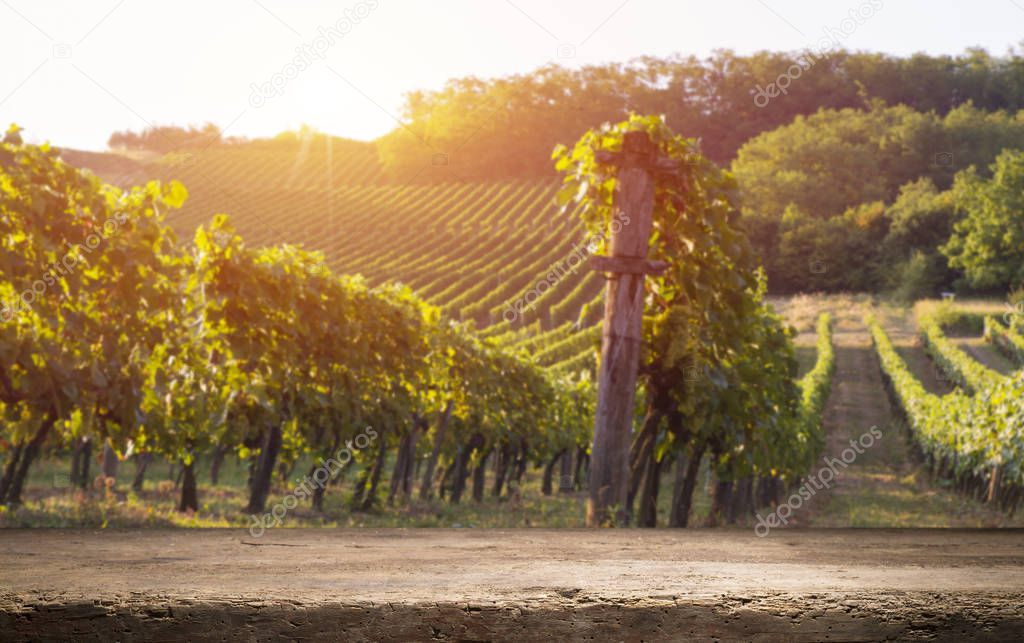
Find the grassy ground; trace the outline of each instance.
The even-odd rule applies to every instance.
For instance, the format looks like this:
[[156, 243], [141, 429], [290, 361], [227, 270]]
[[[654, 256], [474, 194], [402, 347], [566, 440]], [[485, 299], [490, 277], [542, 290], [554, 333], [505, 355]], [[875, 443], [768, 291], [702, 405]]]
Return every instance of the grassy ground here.
[[968, 337], [955, 339], [956, 345], [975, 360], [1003, 375], [1009, 375], [1018, 370], [1016, 366], [996, 348], [985, 341], [983, 337]]
[[[889, 406], [863, 316], [872, 311], [880, 320], [915, 373], [932, 392], [944, 395], [950, 387], [921, 348], [912, 309], [864, 295], [778, 297], [772, 303], [799, 332], [795, 343], [802, 373], [809, 369], [816, 359], [814, 324], [823, 309], [833, 314], [837, 369], [825, 418], [828, 441], [825, 456], [838, 456], [850, 442], [875, 426], [884, 433], [881, 441], [856, 459], [831, 489], [821, 492], [794, 516], [797, 525], [837, 527], [965, 527], [1024, 526], [1024, 518], [1009, 518], [932, 481], [915, 459], [905, 432]], [[95, 485], [87, 490], [69, 488], [70, 458], [66, 455], [48, 456], [34, 465], [26, 490], [25, 505], [16, 509], [0, 508], [0, 527], [146, 527], [169, 526], [196, 527], [248, 526], [252, 520], [242, 512], [247, 500], [245, 466], [233, 456], [225, 459], [218, 486], [209, 484], [209, 460], [198, 462], [200, 511], [184, 514], [176, 511], [178, 493], [169, 462], [155, 462], [148, 468], [146, 484], [139, 494], [129, 490], [135, 471], [131, 462], [122, 463], [114, 486]], [[372, 512], [353, 512], [348, 508], [353, 486], [352, 475], [327, 491], [324, 514], [313, 513], [307, 502], [289, 511], [282, 526], [399, 527], [576, 527], [584, 525], [585, 493], [542, 495], [540, 469], [529, 468], [522, 483], [500, 500], [487, 495], [481, 504], [466, 498], [459, 506], [439, 501], [413, 501], [388, 507], [382, 500]], [[705, 466], [695, 498], [691, 525], [703, 525], [709, 510], [712, 479]], [[999, 370], [1001, 356], [972, 336], [957, 339], [969, 352]], [[674, 472], [668, 469], [662, 482], [659, 506], [661, 525], [667, 521]], [[272, 507], [297, 485], [276, 479], [267, 507]], [[972, 301], [965, 304], [977, 312], [998, 312], [999, 302]], [[308, 472], [311, 463], [302, 459], [293, 471]]]
[[[121, 463], [115, 485], [108, 487], [98, 482], [86, 490], [69, 487], [70, 456], [58, 455], [42, 459], [34, 465], [27, 486], [24, 505], [14, 510], [0, 506], [0, 527], [209, 527], [250, 526], [251, 518], [242, 511], [247, 503], [246, 472], [240, 460], [229, 456], [223, 463], [218, 486], [209, 484], [209, 462], [202, 458], [197, 465], [200, 508], [198, 512], [182, 513], [176, 510], [180, 492], [173, 479], [170, 462], [152, 462], [142, 491], [137, 493], [130, 489], [135, 470], [131, 463]], [[306, 501], [288, 512], [282, 527], [324, 526], [335, 527], [477, 527], [500, 528], [525, 527], [584, 527], [586, 494], [579, 492], [546, 496], [541, 492], [542, 470], [528, 467], [521, 484], [499, 499], [490, 496], [490, 483], [484, 501], [478, 504], [466, 495], [458, 506], [442, 501], [408, 501], [389, 506], [382, 500], [371, 512], [355, 512], [350, 509], [353, 475], [327, 490], [323, 514], [314, 512]], [[709, 512], [711, 476], [702, 471], [704, 486], [695, 494], [692, 518], [699, 525]], [[659, 500], [659, 516], [666, 522], [670, 508], [671, 472], [665, 478]], [[267, 507], [270, 509], [299, 484], [287, 485], [277, 477]], [[308, 471], [310, 463], [301, 459], [294, 471]], [[387, 479], [381, 482], [381, 490], [387, 490]]]
[[[247, 501], [246, 472], [241, 462], [232, 456], [225, 459], [218, 486], [209, 484], [209, 463], [203, 459], [198, 464], [200, 510], [191, 515], [175, 511], [180, 492], [170, 474], [170, 463], [151, 463], [143, 491], [136, 494], [129, 489], [135, 468], [123, 462], [115, 486], [107, 489], [98, 484], [86, 491], [70, 489], [66, 483], [71, 460], [65, 456], [48, 458], [36, 464], [29, 483], [25, 505], [17, 510], [0, 513], [0, 526], [80, 526], [84, 527], [185, 526], [205, 527], [248, 526], [251, 521], [243, 511]], [[416, 527], [435, 526], [462, 526], [503, 527], [540, 525], [559, 526], [578, 526], [584, 514], [582, 494], [543, 496], [540, 492], [540, 471], [527, 470], [523, 486], [501, 502], [488, 496], [480, 506], [470, 500], [457, 505], [441, 502], [414, 502], [398, 507], [381, 505], [371, 512], [351, 512], [348, 507], [354, 482], [351, 475], [327, 490], [323, 515], [313, 512], [307, 502], [289, 511], [283, 526]], [[276, 476], [268, 507], [272, 507], [299, 484], [288, 485]], [[309, 463], [303, 460], [295, 468], [296, 473], [309, 471]]]

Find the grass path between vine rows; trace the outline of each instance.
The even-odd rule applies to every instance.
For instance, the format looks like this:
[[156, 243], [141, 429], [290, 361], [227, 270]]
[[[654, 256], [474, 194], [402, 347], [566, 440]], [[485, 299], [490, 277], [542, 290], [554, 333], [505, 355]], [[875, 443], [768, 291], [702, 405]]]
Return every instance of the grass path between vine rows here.
[[1017, 369], [1014, 364], [994, 347], [986, 342], [983, 337], [967, 337], [954, 340], [958, 347], [974, 359], [989, 368], [996, 371], [1005, 376], [1013, 374]]
[[[824, 417], [827, 442], [823, 457], [837, 458], [851, 443], [876, 426], [883, 436], [844, 469], [837, 465], [840, 474], [830, 488], [818, 491], [810, 502], [794, 512], [796, 526], [826, 527], [995, 527], [1024, 525], [1021, 517], [1011, 518], [980, 503], [966, 498], [931, 478], [916, 456], [896, 411], [891, 407], [868, 330], [862, 317], [869, 309], [874, 312], [915, 374], [931, 393], [945, 394], [950, 388], [920, 346], [910, 311], [892, 306], [882, 305], [863, 297], [817, 298], [818, 310], [827, 310], [833, 314], [833, 337], [836, 353], [836, 370]], [[808, 322], [796, 308], [782, 312], [802, 331], [797, 343], [806, 346], [814, 341], [813, 329], [807, 336]], [[820, 459], [812, 472], [816, 472], [826, 464]]]

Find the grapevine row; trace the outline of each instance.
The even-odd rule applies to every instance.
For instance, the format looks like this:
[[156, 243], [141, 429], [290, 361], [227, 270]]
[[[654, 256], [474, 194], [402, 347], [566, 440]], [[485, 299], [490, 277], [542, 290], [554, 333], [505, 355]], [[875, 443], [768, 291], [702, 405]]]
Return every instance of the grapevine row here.
[[868, 323], [887, 387], [894, 402], [901, 410], [913, 437], [927, 457], [936, 476], [954, 478], [963, 490], [1012, 510], [1021, 502], [1024, 482], [1024, 431], [1024, 382], [1019, 378], [1002, 378], [990, 387], [977, 390], [973, 396], [959, 390], [943, 396], [930, 394], [912, 373], [876, 319], [868, 318]]
[[1001, 325], [993, 316], [985, 317], [984, 338], [1020, 367], [1024, 367], [1024, 337], [1014, 329]]
[[948, 377], [967, 392], [972, 393], [996, 386], [1005, 379], [1003, 375], [981, 364], [964, 352], [948, 339], [934, 315], [924, 314], [919, 317], [919, 326], [925, 349], [931, 358]]

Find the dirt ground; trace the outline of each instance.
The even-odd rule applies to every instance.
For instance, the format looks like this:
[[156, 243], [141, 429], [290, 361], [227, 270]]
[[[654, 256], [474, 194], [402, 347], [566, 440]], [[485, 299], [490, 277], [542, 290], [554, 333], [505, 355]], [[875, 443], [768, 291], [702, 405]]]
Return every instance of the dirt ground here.
[[256, 540], [241, 530], [62, 531], [10, 530], [0, 538], [0, 640], [382, 640], [579, 640], [879, 640], [886, 639], [1005, 640], [1024, 637], [1024, 531], [870, 530], [787, 530], [758, 539], [750, 530], [315, 530], [277, 529]]
[[[851, 443], [875, 428], [883, 437], [839, 472], [829, 489], [816, 493], [810, 502], [794, 513], [792, 524], [803, 527], [1012, 527], [1024, 527], [1024, 515], [1011, 515], [955, 492], [951, 487], [933, 479], [923, 465], [904, 426], [888, 398], [864, 314], [871, 310], [879, 319], [901, 355], [929, 391], [940, 396], [952, 391], [952, 385], [924, 352], [911, 310], [877, 304], [864, 298], [850, 299], [839, 297], [818, 299], [810, 310], [826, 309], [832, 313], [836, 368], [823, 419], [827, 439], [823, 457], [837, 458]], [[956, 340], [973, 355], [987, 359], [994, 368], [1008, 366], [998, 361], [1001, 357], [978, 336]], [[811, 316], [788, 310], [789, 316], [803, 322], [801, 331], [811, 331]], [[815, 339], [813, 332], [801, 332], [796, 341], [809, 347]]]

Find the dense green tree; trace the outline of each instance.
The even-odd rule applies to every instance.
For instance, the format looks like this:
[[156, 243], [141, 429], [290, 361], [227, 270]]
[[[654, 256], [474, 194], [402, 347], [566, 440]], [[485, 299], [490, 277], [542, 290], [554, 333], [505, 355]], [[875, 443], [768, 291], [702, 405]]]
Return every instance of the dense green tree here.
[[[1001, 58], [976, 49], [957, 56], [915, 55], [907, 58], [836, 50], [820, 57], [803, 52], [759, 52], [744, 56], [721, 50], [704, 59], [691, 56], [645, 57], [622, 63], [587, 66], [573, 70], [549, 64], [529, 73], [493, 79], [467, 78], [453, 80], [440, 90], [410, 92], [403, 111], [405, 124], [379, 140], [382, 160], [393, 177], [402, 180], [443, 180], [548, 174], [550, 170], [544, 161], [555, 143], [580, 137], [593, 123], [621, 121], [630, 112], [663, 114], [669, 126], [701, 140], [703, 153], [718, 163], [728, 163], [750, 138], [821, 110], [863, 109], [874, 100], [940, 116], [970, 101], [979, 109], [1016, 111], [1024, 107], [1024, 58], [1014, 49]], [[793, 77], [785, 91], [766, 104], [757, 96], [789, 73]], [[915, 177], [897, 177], [896, 187]]]
[[774, 289], [781, 292], [849, 291], [872, 290], [878, 286], [878, 246], [886, 234], [888, 223], [885, 218], [885, 207], [880, 201], [849, 209], [841, 216], [825, 219], [809, 216], [791, 205], [782, 220], [776, 248], [770, 265]]
[[942, 190], [950, 186], [956, 170], [991, 162], [1003, 148], [1024, 148], [1024, 111], [1015, 116], [1002, 112], [988, 113], [966, 104], [941, 117], [933, 113], [922, 113], [905, 106], [887, 107], [877, 102], [868, 110], [823, 110], [807, 117], [799, 117], [792, 123], [753, 138], [739, 150], [733, 169], [741, 186], [744, 212], [778, 219], [791, 204], [812, 216], [824, 218], [840, 215], [849, 208], [871, 201], [892, 202], [904, 184], [926, 177]]
[[957, 175], [953, 191], [956, 205], [965, 215], [957, 222], [948, 243], [942, 247], [942, 252], [949, 257], [950, 265], [963, 270], [969, 284], [976, 288], [1004, 290], [1024, 284], [1024, 152], [1017, 150], [1005, 150], [990, 167], [991, 179], [984, 179], [974, 167]]
[[948, 267], [946, 258], [938, 249], [947, 240], [952, 230], [955, 212], [952, 191], [939, 192], [931, 180], [924, 178], [902, 187], [896, 200], [886, 208], [888, 231], [878, 250], [878, 283], [907, 301], [937, 296], [943, 287], [950, 287], [958, 274]]
[[[921, 113], [905, 106], [886, 107], [876, 102], [869, 110], [822, 111], [752, 139], [740, 150], [733, 166], [742, 191], [744, 224], [768, 271], [773, 291], [901, 288], [904, 274], [914, 282], [909, 291], [925, 294], [950, 285], [954, 277], [936, 252], [950, 232], [953, 214], [949, 199], [937, 194], [951, 185], [957, 169], [972, 163], [988, 163], [1005, 147], [1024, 148], [1024, 111], [1015, 116], [1003, 112], [987, 113], [967, 104], [956, 108], [941, 118], [935, 113]], [[880, 207], [861, 204], [891, 203], [882, 220], [876, 216], [870, 230], [864, 227], [863, 215]], [[819, 270], [807, 270], [811, 263], [818, 264]], [[821, 267], [821, 262], [834, 266], [831, 270]]]

